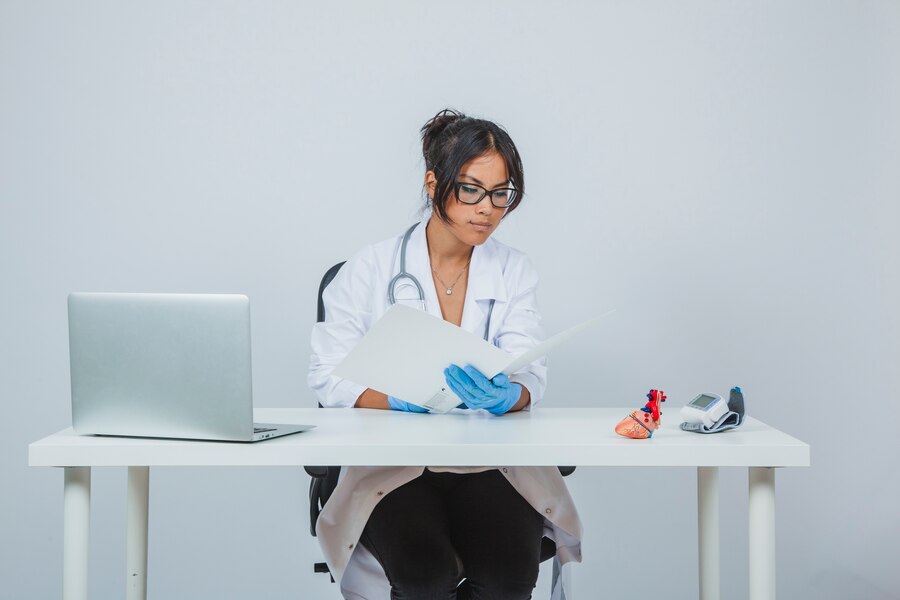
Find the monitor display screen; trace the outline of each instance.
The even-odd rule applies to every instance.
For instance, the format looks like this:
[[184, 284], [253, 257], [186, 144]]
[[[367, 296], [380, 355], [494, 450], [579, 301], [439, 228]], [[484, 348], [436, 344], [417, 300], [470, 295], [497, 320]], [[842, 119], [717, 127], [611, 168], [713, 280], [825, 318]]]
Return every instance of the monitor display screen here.
[[704, 410], [710, 407], [717, 399], [716, 397], [704, 394], [702, 394], [690, 402], [690, 406]]

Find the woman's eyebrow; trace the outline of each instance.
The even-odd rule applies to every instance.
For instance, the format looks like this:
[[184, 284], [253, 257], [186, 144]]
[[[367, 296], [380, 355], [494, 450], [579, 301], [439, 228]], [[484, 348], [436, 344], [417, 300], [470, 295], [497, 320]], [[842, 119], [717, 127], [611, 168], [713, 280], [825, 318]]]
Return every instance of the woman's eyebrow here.
[[[460, 177], [466, 177], [472, 180], [476, 183], [488, 189], [484, 183], [478, 179], [470, 175], [466, 174], [461, 174]], [[490, 189], [496, 188], [503, 185], [508, 185], [511, 180], [507, 179], [497, 184]]]

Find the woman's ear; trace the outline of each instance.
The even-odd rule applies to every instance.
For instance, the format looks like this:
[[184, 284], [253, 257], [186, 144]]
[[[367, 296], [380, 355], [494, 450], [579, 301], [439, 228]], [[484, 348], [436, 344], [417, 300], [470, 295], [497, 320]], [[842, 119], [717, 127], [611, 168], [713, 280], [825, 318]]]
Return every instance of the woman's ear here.
[[432, 202], [434, 201], [434, 198], [437, 180], [434, 171], [430, 170], [425, 173], [425, 190]]

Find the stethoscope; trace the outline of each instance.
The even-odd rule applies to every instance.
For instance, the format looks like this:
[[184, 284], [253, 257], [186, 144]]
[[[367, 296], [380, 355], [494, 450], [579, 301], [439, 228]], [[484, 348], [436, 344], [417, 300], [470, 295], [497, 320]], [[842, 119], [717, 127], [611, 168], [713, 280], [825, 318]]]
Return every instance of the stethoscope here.
[[[426, 306], [424, 289], [416, 277], [406, 271], [406, 251], [408, 243], [413, 231], [420, 223], [415, 223], [405, 233], [401, 242], [400, 259], [400, 270], [390, 281], [388, 289], [388, 296], [389, 304], [392, 305], [396, 303], [395, 290], [396, 285], [402, 280], [406, 280], [414, 285], [417, 290], [419, 302], [423, 311], [427, 312]], [[490, 302], [483, 336], [486, 341], [489, 341], [489, 329], [495, 300], [491, 298]]]

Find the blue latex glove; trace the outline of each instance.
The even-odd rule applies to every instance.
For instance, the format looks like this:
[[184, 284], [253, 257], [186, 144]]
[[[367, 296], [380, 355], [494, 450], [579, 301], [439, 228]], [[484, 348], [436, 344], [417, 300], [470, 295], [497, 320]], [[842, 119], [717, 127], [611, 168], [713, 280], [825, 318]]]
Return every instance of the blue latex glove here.
[[392, 396], [388, 396], [388, 402], [392, 410], [421, 413], [426, 413], [430, 411], [427, 408], [421, 407], [396, 398]]
[[489, 379], [473, 366], [467, 365], [464, 369], [452, 363], [444, 372], [447, 384], [464, 402], [471, 409], [484, 409], [496, 415], [507, 413], [518, 401], [522, 392], [522, 385], [515, 383], [511, 383], [505, 374], [498, 374], [493, 379]]

